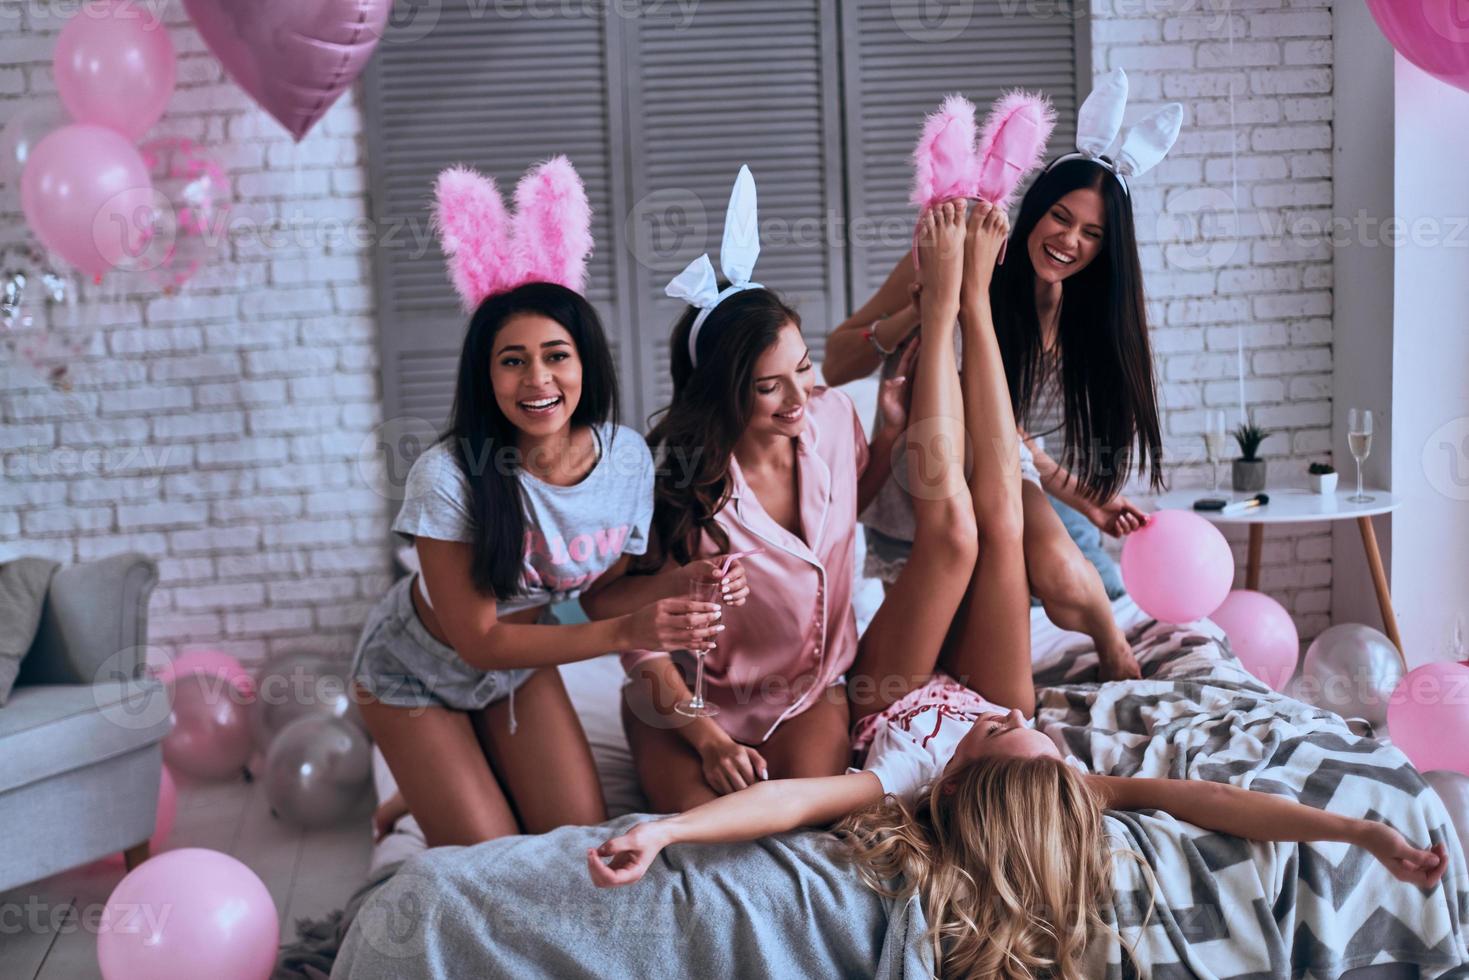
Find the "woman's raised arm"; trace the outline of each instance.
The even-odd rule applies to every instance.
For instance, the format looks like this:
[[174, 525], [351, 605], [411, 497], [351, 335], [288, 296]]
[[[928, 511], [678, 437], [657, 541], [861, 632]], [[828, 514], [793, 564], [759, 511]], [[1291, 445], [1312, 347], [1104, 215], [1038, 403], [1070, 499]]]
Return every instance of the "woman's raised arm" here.
[[864, 333], [876, 324], [879, 341], [885, 350], [895, 350], [909, 338], [918, 325], [918, 309], [911, 292], [916, 277], [910, 252], [905, 252], [878, 291], [860, 308], [828, 334], [822, 366], [822, 375], [828, 385], [839, 386], [869, 375], [880, 367], [883, 357]]

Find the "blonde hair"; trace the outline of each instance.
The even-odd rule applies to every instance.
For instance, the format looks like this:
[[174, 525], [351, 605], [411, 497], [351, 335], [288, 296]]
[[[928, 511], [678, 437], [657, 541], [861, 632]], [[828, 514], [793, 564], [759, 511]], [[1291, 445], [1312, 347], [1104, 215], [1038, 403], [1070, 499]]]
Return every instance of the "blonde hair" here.
[[890, 897], [904, 898], [916, 893], [922, 901], [940, 977], [1082, 979], [1088, 939], [1107, 927], [1101, 914], [1110, 890], [1110, 859], [1105, 849], [1102, 809], [1080, 773], [1059, 759], [996, 757], [977, 760], [939, 781], [915, 811], [893, 797], [851, 815], [838, 828], [866, 885]]

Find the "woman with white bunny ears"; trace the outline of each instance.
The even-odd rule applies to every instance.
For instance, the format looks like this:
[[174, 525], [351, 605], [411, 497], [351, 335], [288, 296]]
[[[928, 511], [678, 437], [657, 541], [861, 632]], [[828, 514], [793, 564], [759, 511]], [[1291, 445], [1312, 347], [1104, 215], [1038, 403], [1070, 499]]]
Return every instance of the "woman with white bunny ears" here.
[[[1130, 182], [1159, 163], [1177, 139], [1183, 107], [1167, 104], [1126, 131], [1114, 158], [1105, 155], [1120, 131], [1127, 93], [1127, 75], [1118, 67], [1100, 80], [1079, 111], [1077, 150], [1055, 158], [1043, 168], [1023, 196], [1006, 248], [989, 289], [1016, 417], [1022, 425], [1022, 455], [1033, 455], [1033, 467], [1024, 467], [1027, 566], [1033, 591], [1055, 623], [1096, 638], [1105, 679], [1136, 676], [1136, 662], [1114, 620], [1096, 569], [1082, 556], [1044, 495], [1051, 494], [1111, 535], [1129, 534], [1147, 518], [1119, 492], [1134, 470], [1156, 487], [1161, 483], [1161, 434], [1139, 259], [1134, 232]], [[824, 376], [840, 385], [883, 366], [888, 375], [917, 324], [911, 258], [905, 255], [876, 294], [828, 338]], [[906, 560], [912, 538], [912, 509], [901, 488], [890, 484], [862, 517], [868, 529], [868, 573], [891, 583]], [[915, 203], [924, 206], [944, 190], [941, 178], [957, 153], [943, 153], [942, 140], [924, 167], [925, 143], [919, 142]], [[1034, 440], [1059, 434], [1062, 448], [1053, 459]], [[930, 122], [925, 135], [953, 109], [948, 103]]]
[[642, 436], [615, 423], [618, 381], [598, 315], [582, 294], [591, 247], [590, 212], [583, 185], [567, 158], [556, 157], [535, 167], [518, 182], [512, 216], [493, 181], [465, 168], [450, 168], [436, 181], [434, 218], [453, 281], [469, 317], [448, 429], [414, 461], [393, 529], [413, 542], [421, 571], [396, 582], [369, 614], [350, 670], [364, 719], [397, 781], [401, 798], [386, 802], [376, 818], [380, 831], [410, 808], [431, 846], [474, 843], [495, 837], [605, 820], [605, 807], [589, 746], [556, 669], [558, 665], [633, 646], [707, 643], [717, 630], [717, 605], [675, 598], [642, 602], [642, 607], [592, 623], [560, 626], [546, 616], [550, 604], [603, 589], [646, 549], [653, 502], [653, 461]]
[[687, 696], [694, 677], [693, 659], [678, 645], [631, 650], [623, 659], [631, 679], [625, 690], [624, 722], [645, 792], [654, 811], [679, 811], [770, 778], [841, 773], [850, 760], [849, 711], [844, 675], [857, 654], [857, 629], [851, 605], [856, 517], [862, 503], [887, 477], [867, 460], [887, 461], [896, 429], [883, 430], [870, 450], [848, 396], [818, 385], [797, 312], [754, 279], [759, 247], [755, 181], [748, 168], [742, 168], [731, 195], [720, 253], [721, 279], [708, 256], [701, 256], [668, 285], [667, 293], [690, 304], [672, 331], [672, 404], [658, 416], [648, 439], [655, 455], [666, 461], [656, 482], [654, 528], [647, 558], [652, 569], [675, 567], [716, 555], [741, 554], [750, 596], [743, 608], [727, 608], [717, 643], [705, 658], [706, 699], [718, 709], [717, 717], [682, 718], [671, 706]]

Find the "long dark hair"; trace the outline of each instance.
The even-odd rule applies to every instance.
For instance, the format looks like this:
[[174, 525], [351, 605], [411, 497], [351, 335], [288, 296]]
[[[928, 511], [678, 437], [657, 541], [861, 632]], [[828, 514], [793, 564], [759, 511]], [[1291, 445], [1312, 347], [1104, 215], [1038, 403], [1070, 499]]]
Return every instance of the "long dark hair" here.
[[1062, 161], [1040, 175], [1024, 195], [1004, 263], [998, 267], [991, 283], [992, 309], [1016, 419], [1027, 419], [1046, 373], [1036, 302], [1035, 272], [1027, 246], [1031, 232], [1056, 201], [1073, 190], [1089, 187], [1100, 194], [1106, 214], [1100, 251], [1088, 266], [1063, 281], [1057, 338], [1065, 436], [1061, 461], [1077, 478], [1083, 490], [1100, 501], [1115, 497], [1135, 465], [1154, 489], [1162, 487], [1161, 434], [1141, 274], [1130, 201], [1114, 173], [1091, 160]]
[[518, 430], [499, 408], [490, 378], [495, 337], [509, 319], [518, 314], [536, 314], [558, 322], [570, 334], [582, 364], [581, 397], [571, 416], [571, 424], [597, 427], [617, 417], [617, 381], [613, 359], [598, 315], [588, 301], [573, 290], [557, 284], [535, 281], [485, 299], [472, 315], [464, 342], [449, 427], [439, 440], [448, 444], [471, 487], [470, 513], [474, 521], [471, 578], [480, 592], [503, 600], [521, 592], [526, 520], [519, 476], [521, 461], [517, 446]]
[[753, 409], [753, 381], [757, 360], [776, 340], [787, 323], [800, 327], [799, 314], [771, 290], [762, 288], [740, 291], [721, 302], [707, 318], [698, 336], [699, 367], [693, 365], [687, 342], [698, 310], [690, 306], [675, 324], [670, 342], [673, 397], [669, 406], [653, 416], [648, 442], [658, 464], [655, 485], [654, 539], [659, 547], [642, 564], [643, 569], [659, 567], [668, 554], [683, 565], [695, 557], [702, 531], [709, 533], [721, 551], [728, 549], [728, 537], [714, 519], [730, 495], [729, 469], [734, 447], [748, 425]]

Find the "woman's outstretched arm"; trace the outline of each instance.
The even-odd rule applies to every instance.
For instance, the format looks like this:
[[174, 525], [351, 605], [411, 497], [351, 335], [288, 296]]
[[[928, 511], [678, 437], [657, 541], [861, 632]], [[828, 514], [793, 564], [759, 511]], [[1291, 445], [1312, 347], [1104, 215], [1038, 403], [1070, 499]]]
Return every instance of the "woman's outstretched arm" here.
[[875, 330], [884, 349], [894, 350], [909, 338], [918, 325], [918, 312], [911, 293], [915, 277], [911, 252], [905, 252], [878, 291], [860, 308], [828, 335], [822, 365], [822, 376], [829, 385], [838, 386], [869, 375], [882, 364], [882, 356], [864, 334], [870, 327]]
[[676, 816], [639, 824], [587, 853], [589, 874], [599, 888], [638, 882], [661, 850], [674, 843], [711, 843], [749, 840], [806, 826], [826, 826], [856, 810], [883, 799], [883, 789], [877, 776], [869, 771], [829, 777], [779, 780], [761, 783], [701, 805]]
[[472, 549], [468, 543], [418, 537], [415, 542], [423, 577], [434, 600], [433, 615], [450, 645], [466, 663], [480, 670], [534, 668], [578, 661], [614, 651], [635, 648], [670, 649], [696, 643], [712, 644], [712, 639], [719, 631], [720, 606], [681, 598], [665, 598], [645, 605], [631, 613], [604, 620], [570, 625], [528, 624], [501, 620], [496, 599], [482, 595], [471, 580]]
[[1259, 841], [1341, 841], [1366, 848], [1398, 878], [1427, 888], [1437, 883], [1447, 868], [1446, 852], [1442, 844], [1428, 849], [1414, 847], [1387, 824], [1342, 816], [1273, 795], [1210, 781], [1101, 776], [1088, 776], [1088, 783], [1098, 794], [1105, 809], [1159, 809], [1204, 829]]

